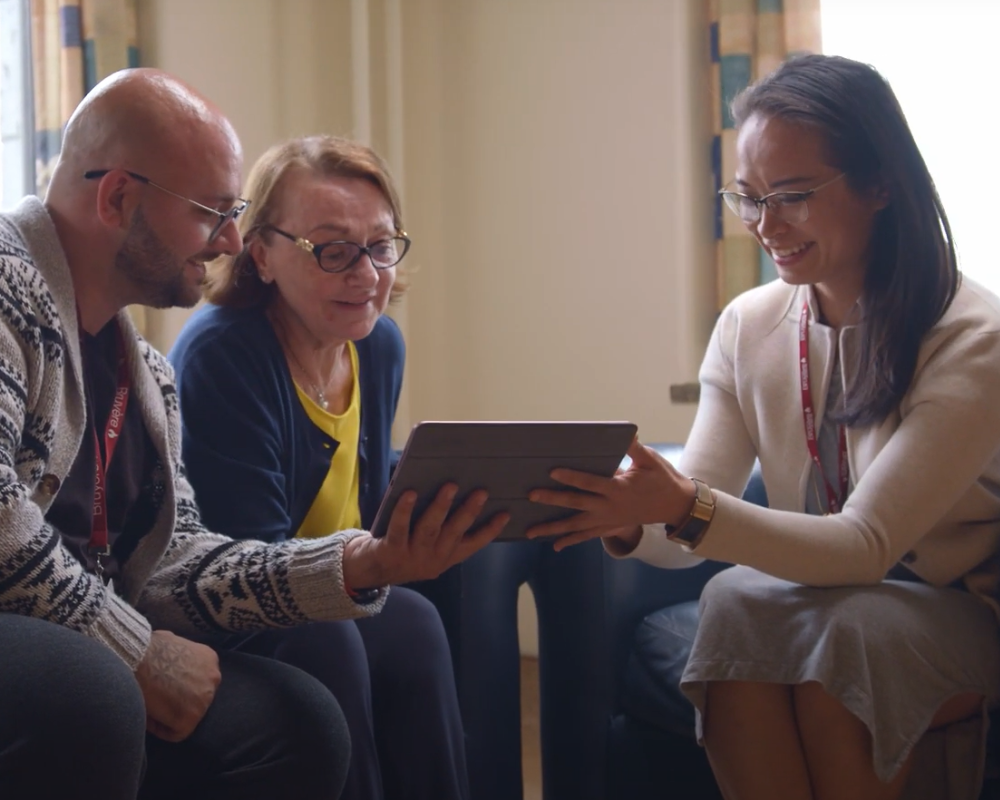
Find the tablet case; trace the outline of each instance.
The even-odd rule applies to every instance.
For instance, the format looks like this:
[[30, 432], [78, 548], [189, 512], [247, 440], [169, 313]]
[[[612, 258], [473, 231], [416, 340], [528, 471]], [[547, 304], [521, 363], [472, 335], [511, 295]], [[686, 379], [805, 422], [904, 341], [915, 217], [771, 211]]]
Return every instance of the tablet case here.
[[417, 490], [418, 498], [412, 519], [416, 521], [444, 483], [455, 482], [459, 488], [453, 509], [473, 490], [483, 487], [491, 494], [476, 523], [477, 527], [501, 511], [510, 512], [511, 518], [498, 540], [523, 540], [526, 529], [536, 524], [569, 516], [573, 510], [533, 503], [527, 499], [527, 493], [534, 488], [569, 489], [548, 477], [553, 468], [564, 467], [611, 477], [621, 464], [637, 430], [634, 424], [627, 422], [420, 422], [412, 431], [379, 510], [371, 532], [376, 536], [385, 535], [392, 512], [400, 495], [407, 490]]

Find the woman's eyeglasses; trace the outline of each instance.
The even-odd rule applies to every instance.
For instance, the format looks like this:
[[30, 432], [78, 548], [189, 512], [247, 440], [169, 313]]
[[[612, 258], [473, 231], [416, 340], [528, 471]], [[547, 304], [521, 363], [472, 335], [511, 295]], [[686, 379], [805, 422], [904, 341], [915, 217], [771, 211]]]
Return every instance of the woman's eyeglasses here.
[[729, 208], [748, 226], [760, 222], [764, 206], [772, 214], [786, 223], [796, 224], [806, 221], [809, 215], [807, 201], [812, 195], [843, 177], [845, 173], [840, 173], [831, 179], [810, 190], [804, 191], [790, 191], [774, 192], [758, 198], [734, 191], [724, 189], [719, 192]]
[[293, 235], [273, 225], [263, 225], [264, 229], [270, 230], [290, 240], [299, 248], [312, 254], [323, 271], [330, 273], [340, 273], [348, 270], [356, 264], [363, 255], [367, 255], [375, 268], [379, 270], [391, 268], [400, 262], [410, 247], [411, 241], [403, 231], [395, 236], [374, 242], [366, 246], [347, 241], [332, 241], [318, 244], [314, 244], [307, 239]]

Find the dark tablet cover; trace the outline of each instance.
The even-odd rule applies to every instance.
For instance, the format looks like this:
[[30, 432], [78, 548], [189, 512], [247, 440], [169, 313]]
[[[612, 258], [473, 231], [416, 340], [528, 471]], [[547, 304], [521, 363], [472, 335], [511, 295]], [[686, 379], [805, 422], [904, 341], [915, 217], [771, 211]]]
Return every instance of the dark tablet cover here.
[[455, 482], [460, 488], [453, 509], [472, 491], [480, 487], [491, 494], [476, 524], [481, 524], [500, 511], [508, 511], [512, 517], [499, 540], [523, 539], [527, 527], [571, 515], [575, 511], [533, 503], [527, 499], [527, 493], [534, 488], [568, 488], [552, 480], [548, 474], [559, 466], [610, 477], [620, 465], [636, 433], [636, 425], [627, 422], [422, 422], [413, 428], [371, 531], [376, 536], [383, 536], [398, 498], [404, 491], [415, 490], [419, 495], [412, 520], [417, 520], [441, 486], [448, 482]]

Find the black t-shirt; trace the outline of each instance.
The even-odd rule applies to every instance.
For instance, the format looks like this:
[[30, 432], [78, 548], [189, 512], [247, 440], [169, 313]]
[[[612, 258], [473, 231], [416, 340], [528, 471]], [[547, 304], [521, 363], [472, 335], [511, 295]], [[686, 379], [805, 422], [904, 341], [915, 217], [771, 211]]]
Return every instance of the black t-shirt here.
[[[95, 558], [87, 551], [92, 529], [95, 481], [94, 424], [96, 419], [97, 439], [104, 457], [104, 433], [117, 387], [117, 322], [112, 320], [94, 336], [84, 333], [81, 342], [87, 413], [87, 427], [77, 456], [45, 518], [61, 534], [62, 542], [89, 571], [95, 571]], [[108, 530], [111, 554], [103, 559], [105, 577], [114, 580], [117, 587], [121, 564], [125, 562], [143, 536], [151, 530], [157, 511], [152, 484], [157, 458], [155, 448], [146, 430], [133, 386], [111, 465], [106, 475]]]

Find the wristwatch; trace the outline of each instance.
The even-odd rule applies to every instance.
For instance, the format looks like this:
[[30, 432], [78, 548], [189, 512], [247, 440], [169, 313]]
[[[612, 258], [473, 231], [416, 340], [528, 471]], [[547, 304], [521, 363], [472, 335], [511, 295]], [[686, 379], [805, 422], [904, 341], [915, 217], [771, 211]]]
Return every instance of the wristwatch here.
[[688, 516], [680, 525], [674, 526], [668, 524], [664, 525], [666, 535], [669, 540], [677, 542], [690, 549], [695, 548], [703, 538], [713, 518], [716, 508], [716, 502], [711, 489], [706, 483], [695, 478], [690, 478], [697, 488], [694, 503]]

